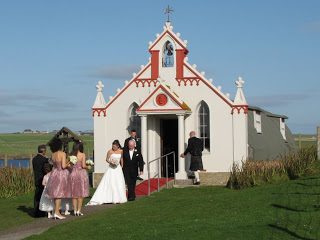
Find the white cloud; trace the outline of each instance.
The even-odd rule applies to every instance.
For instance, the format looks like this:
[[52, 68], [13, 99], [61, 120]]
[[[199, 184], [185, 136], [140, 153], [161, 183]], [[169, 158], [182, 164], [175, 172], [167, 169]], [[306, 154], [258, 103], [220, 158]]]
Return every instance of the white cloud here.
[[87, 75], [88, 77], [101, 78], [112, 80], [130, 80], [132, 77], [132, 73], [140, 71], [139, 70], [139, 65], [108, 65], [110, 66], [94, 67], [89, 68], [90, 73]]
[[291, 103], [292, 101], [296, 101], [303, 100], [309, 98], [309, 95], [305, 94], [285, 94], [281, 95], [277, 95], [259, 96], [247, 96], [246, 99], [249, 105], [251, 105], [261, 107], [272, 107], [282, 105], [287, 105]]

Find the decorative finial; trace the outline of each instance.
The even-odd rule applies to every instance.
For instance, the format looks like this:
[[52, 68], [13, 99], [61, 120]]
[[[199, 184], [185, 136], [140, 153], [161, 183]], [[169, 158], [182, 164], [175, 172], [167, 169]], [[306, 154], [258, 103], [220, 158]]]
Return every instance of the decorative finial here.
[[170, 6], [169, 4], [168, 7], [164, 10], [165, 14], [169, 15], [168, 16], [168, 18], [167, 22], [170, 22], [169, 14], [170, 16], [171, 12], [175, 11], [170, 7]]
[[245, 83], [241, 77], [239, 76], [236, 82], [234, 83], [236, 84], [238, 88], [242, 88], [243, 84]]
[[102, 92], [102, 91], [104, 87], [104, 86], [101, 81], [98, 81], [98, 84], [96, 86], [98, 92]]

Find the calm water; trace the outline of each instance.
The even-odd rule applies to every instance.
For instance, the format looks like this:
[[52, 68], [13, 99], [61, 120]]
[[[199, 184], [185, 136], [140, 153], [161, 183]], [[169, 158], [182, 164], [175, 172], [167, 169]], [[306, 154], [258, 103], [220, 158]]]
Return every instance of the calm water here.
[[[8, 166], [12, 166], [11, 165], [15, 167], [21, 167], [25, 168], [26, 167], [30, 167], [30, 159], [19, 159], [17, 160], [9, 160], [7, 161], [8, 165]], [[0, 167], [3, 167], [4, 165], [4, 160], [0, 160]]]

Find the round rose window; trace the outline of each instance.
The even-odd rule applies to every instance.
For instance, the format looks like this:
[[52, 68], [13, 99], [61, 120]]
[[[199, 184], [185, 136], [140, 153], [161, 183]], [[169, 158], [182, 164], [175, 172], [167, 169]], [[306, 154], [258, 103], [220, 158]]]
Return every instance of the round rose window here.
[[156, 98], [156, 102], [159, 106], [163, 106], [166, 105], [168, 100], [166, 95], [162, 94], [159, 94]]

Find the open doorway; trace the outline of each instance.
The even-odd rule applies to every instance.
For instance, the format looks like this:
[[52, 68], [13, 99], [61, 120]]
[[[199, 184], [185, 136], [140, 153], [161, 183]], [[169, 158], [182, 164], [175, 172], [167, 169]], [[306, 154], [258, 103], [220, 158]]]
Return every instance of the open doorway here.
[[[175, 166], [176, 173], [178, 170], [178, 120], [176, 119], [161, 119], [161, 151], [162, 155], [168, 154], [169, 153], [173, 151], [175, 152]], [[168, 156], [168, 177], [173, 177], [174, 175], [174, 159], [173, 155], [169, 155], [171, 156]], [[163, 157], [161, 166], [162, 168], [162, 176], [165, 177], [166, 175], [166, 159], [164, 158]]]

